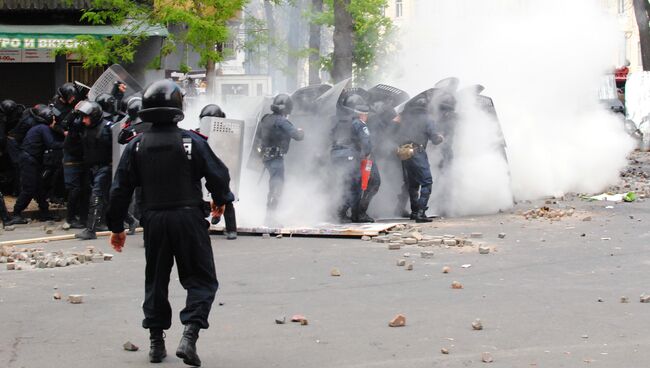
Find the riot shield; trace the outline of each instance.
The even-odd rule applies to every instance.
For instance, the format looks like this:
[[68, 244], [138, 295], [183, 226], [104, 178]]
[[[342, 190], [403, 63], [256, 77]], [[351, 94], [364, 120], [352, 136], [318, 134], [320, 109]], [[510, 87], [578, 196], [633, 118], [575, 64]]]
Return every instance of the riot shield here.
[[93, 85], [88, 93], [88, 99], [92, 101], [98, 96], [103, 93], [111, 93], [115, 81], [122, 81], [127, 87], [124, 96], [128, 96], [142, 90], [141, 86], [121, 65], [113, 64], [103, 73]]
[[260, 154], [257, 150], [259, 145], [259, 123], [264, 115], [272, 113], [270, 106], [272, 102], [272, 98], [265, 98], [261, 105], [259, 107], [256, 115], [255, 124], [255, 128], [253, 134], [253, 140], [251, 144], [248, 156], [247, 164], [247, 168], [256, 171], [260, 171], [263, 169], [263, 165]]
[[394, 108], [405, 102], [409, 99], [409, 95], [404, 91], [395, 87], [388, 85], [382, 84], [378, 84], [368, 90], [369, 98], [368, 103], [372, 105], [373, 103], [378, 101], [382, 101], [388, 104]]
[[124, 149], [124, 146], [118, 143], [118, 137], [123, 125], [121, 120], [120, 122], [115, 123], [111, 126], [112, 140], [112, 174], [114, 178], [122, 153]]
[[[239, 198], [239, 190], [242, 167], [244, 136], [244, 129], [245, 125], [244, 121], [231, 119], [212, 117], [203, 117], [200, 122], [200, 130], [202, 134], [208, 137], [207, 141], [210, 147], [217, 156], [228, 167], [231, 180], [230, 187], [236, 198]], [[204, 190], [204, 194], [209, 198], [209, 194]]]
[[434, 87], [438, 89], [443, 90], [449, 93], [455, 93], [457, 89], [460, 82], [459, 78], [454, 77], [450, 77], [441, 80], [436, 83]]
[[318, 111], [325, 119], [329, 116], [333, 116], [336, 112], [336, 107], [340, 97], [343, 92], [346, 88], [350, 82], [351, 78], [349, 78], [340, 82], [324, 93], [316, 99], [315, 103], [318, 107]]
[[291, 95], [294, 105], [294, 110], [291, 115], [298, 115], [304, 113], [315, 113], [318, 109], [318, 105], [315, 103], [316, 99], [332, 88], [332, 86], [325, 84], [321, 84], [317, 85], [313, 85], [301, 88], [297, 90]]

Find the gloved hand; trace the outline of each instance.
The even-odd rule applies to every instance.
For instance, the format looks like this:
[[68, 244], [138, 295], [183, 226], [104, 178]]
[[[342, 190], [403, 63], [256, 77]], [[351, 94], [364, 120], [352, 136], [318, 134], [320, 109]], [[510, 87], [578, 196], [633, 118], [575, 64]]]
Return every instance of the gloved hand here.
[[223, 214], [225, 210], [225, 204], [221, 206], [217, 207], [215, 203], [213, 202], [211, 202], [211, 215], [213, 218], [218, 217], [220, 218]]
[[120, 233], [112, 233], [110, 237], [110, 242], [112, 247], [116, 252], [121, 253], [123, 248], [125, 244], [126, 237], [126, 233], [124, 231]]

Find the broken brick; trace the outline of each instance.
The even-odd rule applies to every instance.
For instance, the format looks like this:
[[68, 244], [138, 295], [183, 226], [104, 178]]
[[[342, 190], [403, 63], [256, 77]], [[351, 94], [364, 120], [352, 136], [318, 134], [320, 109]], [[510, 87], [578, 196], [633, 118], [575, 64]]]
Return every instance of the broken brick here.
[[389, 327], [401, 327], [405, 326], [406, 322], [406, 319], [404, 315], [400, 314], [397, 314], [389, 323]]

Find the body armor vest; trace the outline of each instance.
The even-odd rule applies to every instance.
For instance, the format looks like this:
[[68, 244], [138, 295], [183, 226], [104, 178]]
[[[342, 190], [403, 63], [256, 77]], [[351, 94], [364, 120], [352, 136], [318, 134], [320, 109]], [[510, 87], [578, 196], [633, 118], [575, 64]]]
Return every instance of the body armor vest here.
[[84, 161], [88, 164], [97, 165], [95, 164], [103, 165], [107, 165], [111, 163], [112, 159], [112, 148], [110, 140], [106, 140], [102, 136], [106, 123], [103, 121], [92, 127], [87, 127], [82, 136]]
[[135, 155], [142, 189], [142, 203], [144, 208], [156, 210], [186, 207], [194, 207], [201, 208], [203, 203], [202, 196], [201, 182], [194, 177], [192, 167], [192, 139], [182, 137], [182, 130], [175, 127], [171, 129], [153, 129], [143, 134], [137, 146]]
[[278, 119], [282, 118], [282, 116], [275, 114], [267, 114], [262, 119], [260, 123], [261, 133], [261, 145], [263, 150], [274, 149], [278, 149], [280, 154], [286, 154], [288, 151], [290, 140], [291, 139], [283, 130], [278, 127], [276, 123]]
[[348, 119], [343, 120], [339, 119], [336, 123], [332, 133], [333, 142], [332, 147], [334, 149], [341, 149], [345, 148], [357, 150], [356, 144], [353, 138], [353, 128], [352, 121]]

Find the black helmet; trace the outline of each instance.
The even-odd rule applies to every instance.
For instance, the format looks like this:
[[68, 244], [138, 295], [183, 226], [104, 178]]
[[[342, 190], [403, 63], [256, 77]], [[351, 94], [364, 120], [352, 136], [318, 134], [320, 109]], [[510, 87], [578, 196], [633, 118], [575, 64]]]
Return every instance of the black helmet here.
[[409, 107], [411, 108], [415, 111], [428, 111], [429, 101], [425, 96], [421, 96], [411, 102]]
[[293, 102], [290, 96], [286, 94], [280, 94], [275, 97], [271, 106], [271, 110], [276, 113], [284, 115], [289, 115], [293, 108]]
[[144, 122], [159, 123], [176, 123], [184, 119], [183, 108], [183, 97], [181, 89], [177, 84], [169, 80], [161, 80], [151, 83], [144, 91], [142, 101], [142, 109], [138, 114]]
[[85, 100], [80, 102], [79, 102], [75, 108], [75, 110], [79, 112], [82, 116], [89, 116], [91, 121], [91, 126], [101, 122], [103, 115], [103, 111], [101, 107], [97, 102], [93, 102]]
[[108, 117], [115, 114], [116, 106], [116, 101], [115, 97], [107, 93], [103, 93], [95, 98], [95, 102], [96, 102], [102, 107], [104, 117]]
[[201, 110], [199, 118], [201, 119], [202, 118], [207, 116], [209, 117], [213, 117], [226, 118], [226, 115], [218, 105], [214, 104], [208, 104]]
[[0, 102], [0, 108], [4, 114], [8, 116], [11, 115], [18, 106], [15, 101], [8, 99], [7, 99]]
[[138, 117], [138, 113], [142, 108], [142, 98], [138, 97], [134, 97], [129, 100], [126, 107], [127, 116], [128, 115], [130, 120], [136, 120]]
[[75, 97], [76, 98], [78, 94], [77, 88], [76, 88], [74, 83], [65, 83], [57, 89], [57, 95], [63, 99], [65, 103], [69, 103], [69, 101], [71, 97]]
[[344, 106], [355, 113], [369, 113], [369, 108], [364, 98], [356, 94], [352, 94], [346, 98], [343, 104]]
[[39, 104], [34, 107], [34, 116], [38, 123], [46, 124], [48, 125], [52, 123], [54, 116], [54, 111], [52, 107], [47, 105]]

